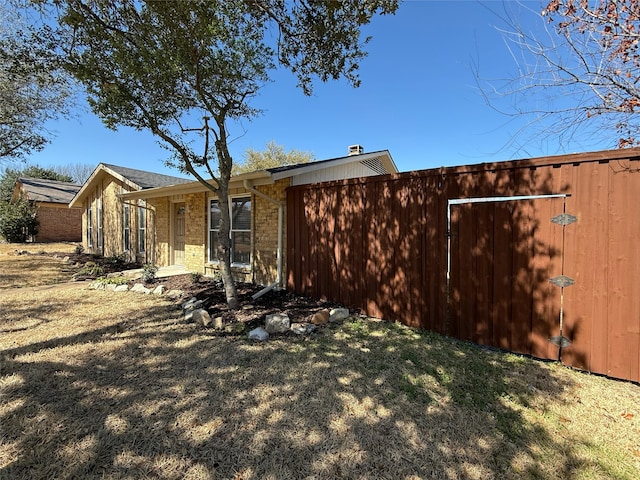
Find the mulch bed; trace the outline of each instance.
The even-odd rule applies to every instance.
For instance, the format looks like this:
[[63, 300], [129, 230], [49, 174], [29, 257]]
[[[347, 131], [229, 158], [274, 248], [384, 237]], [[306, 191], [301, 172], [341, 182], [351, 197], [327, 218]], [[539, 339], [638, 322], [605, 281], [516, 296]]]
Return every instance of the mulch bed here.
[[[168, 290], [179, 290], [185, 292], [179, 303], [193, 297], [203, 301], [203, 305], [207, 310], [212, 318], [222, 317], [224, 324], [239, 322], [243, 323], [249, 330], [263, 325], [266, 314], [278, 313], [287, 314], [292, 322], [304, 323], [309, 321], [313, 314], [324, 309], [329, 309], [340, 306], [333, 302], [301, 296], [283, 290], [277, 291], [273, 290], [253, 301], [252, 296], [264, 287], [248, 283], [236, 283], [238, 297], [241, 308], [234, 311], [228, 309], [222, 284], [206, 277], [195, 278], [190, 274], [158, 278], [151, 282], [144, 285], [148, 288], [153, 288], [158, 285], [162, 285]], [[116, 273], [120, 271], [140, 268], [141, 265], [133, 263], [115, 263], [111, 258], [83, 253], [52, 252], [45, 255], [61, 258], [68, 257], [70, 262], [81, 267], [90, 261], [101, 266], [105, 274]], [[130, 283], [143, 283], [141, 278]]]
[[[162, 285], [169, 290], [180, 290], [184, 292], [184, 300], [194, 297], [203, 301], [203, 305], [207, 310], [212, 318], [221, 316], [225, 324], [240, 322], [250, 329], [262, 326], [266, 315], [276, 313], [287, 314], [292, 322], [304, 323], [309, 321], [313, 314], [321, 310], [334, 308], [340, 306], [334, 302], [306, 297], [282, 290], [277, 291], [272, 290], [255, 300], [251, 297], [264, 287], [248, 283], [236, 283], [238, 298], [241, 307], [237, 310], [228, 310], [225, 294], [221, 284], [207, 278], [194, 281], [190, 274], [160, 278], [157, 278], [154, 282], [145, 284], [148, 288], [153, 288], [158, 285]], [[135, 283], [142, 283], [140, 279]]]

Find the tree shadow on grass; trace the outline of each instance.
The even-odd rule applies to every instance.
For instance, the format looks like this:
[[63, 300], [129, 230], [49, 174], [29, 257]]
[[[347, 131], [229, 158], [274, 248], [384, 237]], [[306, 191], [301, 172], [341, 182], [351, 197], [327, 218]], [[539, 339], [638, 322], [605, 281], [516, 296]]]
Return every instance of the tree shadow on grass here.
[[577, 446], [525, 418], [527, 408], [540, 408], [562, 396], [573, 385], [560, 382], [543, 363], [483, 350], [460, 342], [390, 324], [360, 321], [330, 327], [306, 340], [285, 336], [263, 344], [248, 343], [244, 337], [220, 336], [173, 319], [162, 304], [122, 320], [69, 337], [25, 345], [2, 352], [3, 435], [0, 477], [10, 478], [368, 478], [575, 478], [587, 471], [603, 471], [597, 460], [584, 460]]

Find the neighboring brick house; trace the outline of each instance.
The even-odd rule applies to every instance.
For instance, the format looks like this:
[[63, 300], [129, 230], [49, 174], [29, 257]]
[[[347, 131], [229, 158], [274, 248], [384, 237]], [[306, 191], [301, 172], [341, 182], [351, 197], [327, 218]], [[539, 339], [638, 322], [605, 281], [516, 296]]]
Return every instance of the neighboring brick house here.
[[155, 257], [153, 250], [154, 241], [153, 216], [143, 200], [131, 201], [122, 199], [121, 195], [125, 193], [190, 182], [188, 179], [149, 172], [120, 166], [100, 163], [70, 202], [70, 207], [80, 209], [82, 220], [81, 229], [83, 246], [87, 252], [95, 253], [107, 256], [124, 255], [127, 260], [145, 262], [154, 261]]
[[82, 210], [78, 208], [69, 208], [69, 203], [80, 189], [81, 185], [65, 182], [43, 179], [19, 177], [16, 181], [13, 193], [14, 198], [22, 196], [37, 205], [37, 216], [39, 224], [38, 232], [33, 241], [38, 242], [53, 242], [62, 241], [79, 242], [82, 238]]
[[[286, 245], [286, 208], [287, 190], [289, 186], [393, 173], [397, 173], [397, 169], [388, 150], [364, 154], [358, 145], [348, 156], [326, 160], [241, 174], [232, 178], [230, 184], [230, 199], [232, 258], [232, 271], [236, 279], [263, 285], [284, 285], [283, 279]], [[143, 201], [149, 210], [153, 232], [154, 256], [148, 259], [161, 266], [177, 264], [183, 265], [190, 271], [213, 275], [218, 268], [215, 250], [217, 239], [217, 226], [220, 213], [218, 200], [212, 192], [197, 181], [177, 185], [125, 192], [121, 196], [123, 201], [131, 203]]]

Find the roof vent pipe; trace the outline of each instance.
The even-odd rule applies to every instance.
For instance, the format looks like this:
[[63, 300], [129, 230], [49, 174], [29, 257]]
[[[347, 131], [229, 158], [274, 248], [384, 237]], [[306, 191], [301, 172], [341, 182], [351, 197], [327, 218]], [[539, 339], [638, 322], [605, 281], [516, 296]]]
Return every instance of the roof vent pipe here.
[[357, 155], [364, 153], [364, 149], [362, 145], [356, 144], [357, 145], [352, 145], [348, 147], [348, 156]]

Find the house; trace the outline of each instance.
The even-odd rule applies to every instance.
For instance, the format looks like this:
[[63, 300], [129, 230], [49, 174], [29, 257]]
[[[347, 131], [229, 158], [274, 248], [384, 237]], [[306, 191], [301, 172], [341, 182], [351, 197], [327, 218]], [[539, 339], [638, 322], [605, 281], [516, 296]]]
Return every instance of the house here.
[[143, 200], [130, 201], [121, 199], [122, 194], [172, 185], [189, 183], [188, 179], [149, 172], [131, 168], [101, 163], [96, 168], [71, 200], [69, 206], [73, 209], [79, 209], [81, 217], [82, 244], [86, 251], [107, 256], [123, 255], [128, 261], [152, 262], [156, 258], [152, 248], [154, 243], [153, 216]]
[[[348, 156], [302, 164], [281, 167], [241, 174], [231, 179], [229, 205], [231, 217], [232, 273], [237, 280], [266, 285], [284, 285], [283, 277], [287, 236], [286, 226], [286, 204], [287, 189], [292, 186], [393, 173], [398, 171], [388, 150], [363, 154], [360, 146], [350, 147]], [[208, 188], [196, 181], [152, 188], [121, 190], [118, 197], [123, 206], [143, 204], [147, 213], [147, 243], [154, 253], [146, 258], [160, 266], [184, 265], [189, 271], [212, 275], [219, 269], [215, 251], [218, 240], [218, 227], [220, 215], [220, 201]], [[117, 232], [118, 222], [111, 222]]]
[[78, 208], [69, 208], [69, 203], [82, 186], [73, 183], [42, 179], [20, 177], [16, 181], [13, 193], [13, 199], [22, 196], [37, 205], [37, 216], [39, 224], [38, 233], [33, 240], [37, 242], [53, 242], [62, 241], [79, 242], [82, 237], [82, 210]]

